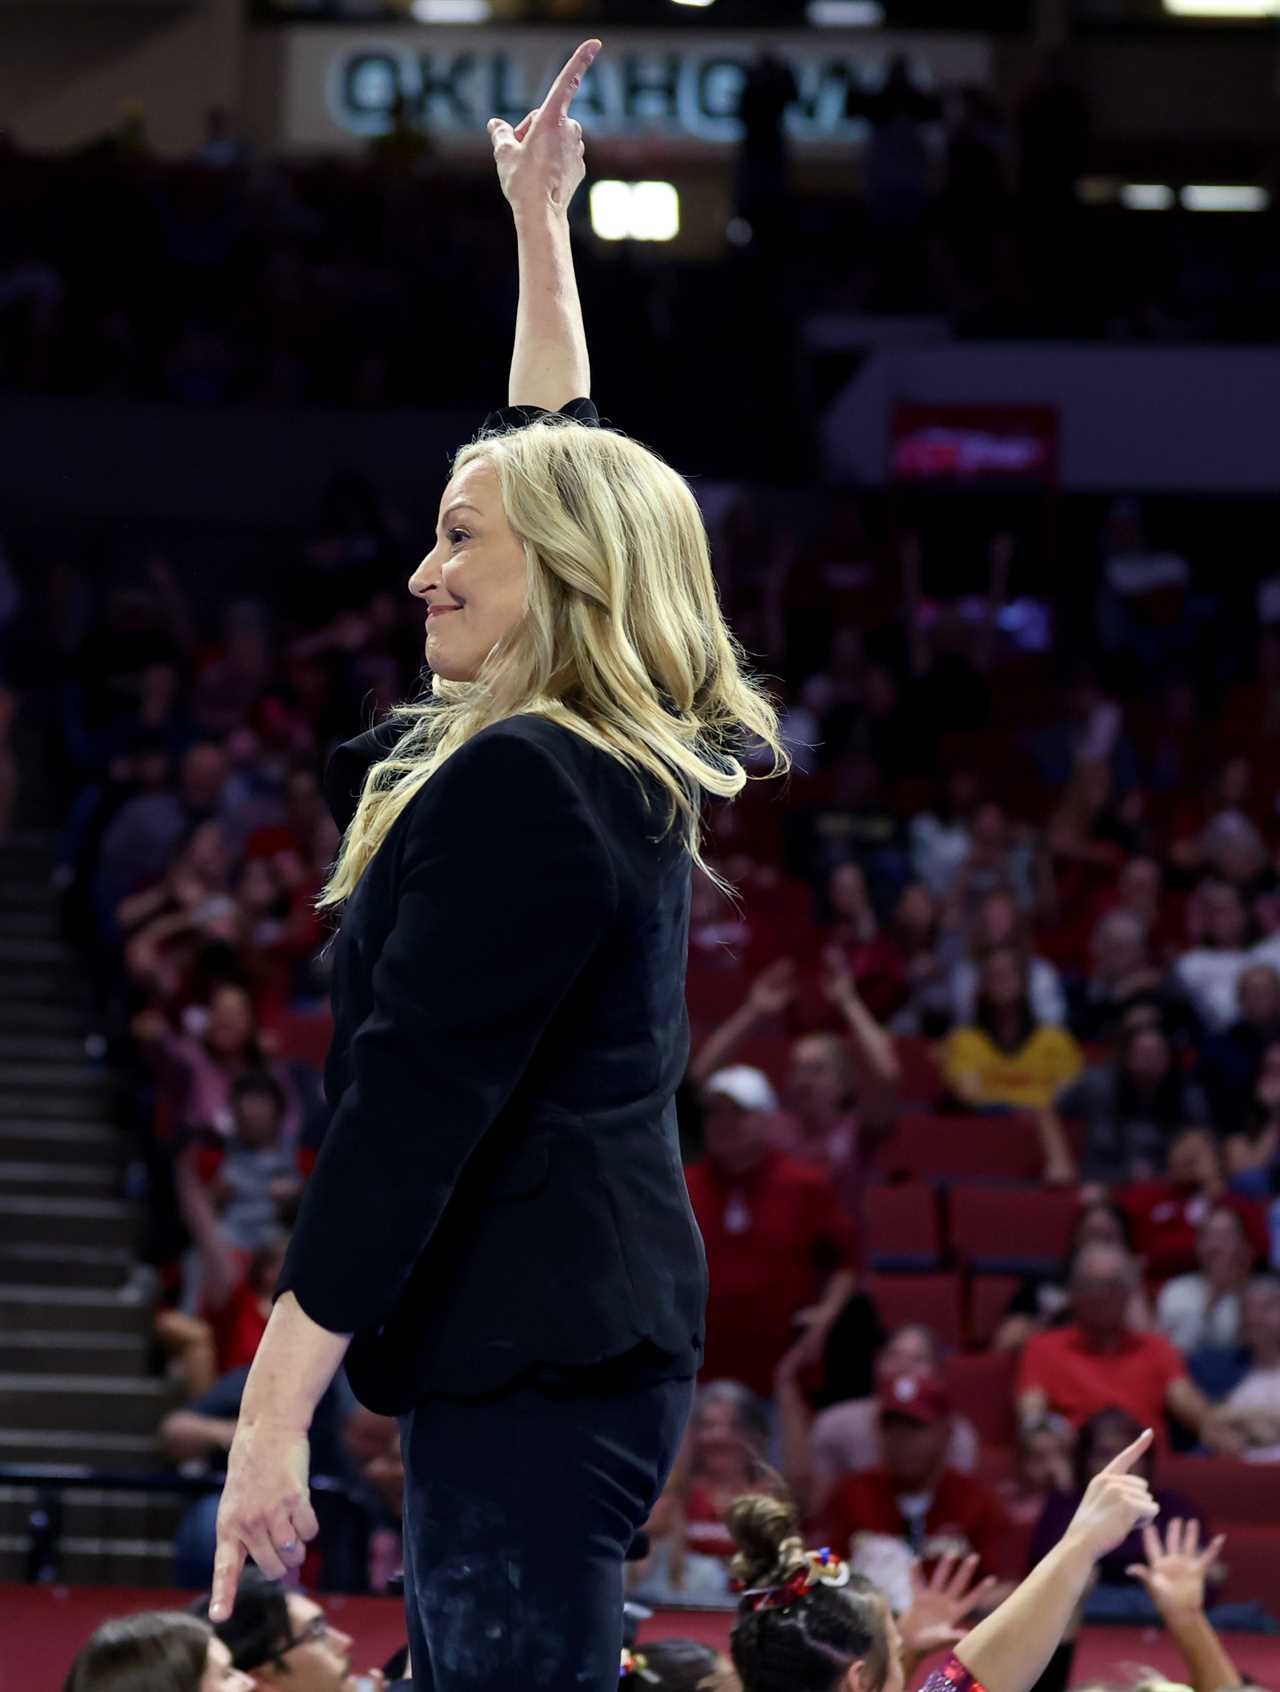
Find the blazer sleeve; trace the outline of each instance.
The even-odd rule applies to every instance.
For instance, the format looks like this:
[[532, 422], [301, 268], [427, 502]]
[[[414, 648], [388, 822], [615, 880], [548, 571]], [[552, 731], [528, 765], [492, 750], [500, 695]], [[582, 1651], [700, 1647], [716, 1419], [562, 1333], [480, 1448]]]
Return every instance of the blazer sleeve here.
[[[525, 426], [540, 417], [550, 414], [545, 407], [532, 406], [510, 406], [488, 413], [481, 431], [482, 435], [503, 432]], [[579, 397], [569, 401], [560, 409], [559, 414], [590, 426], [599, 425], [598, 409], [589, 397]]]
[[549, 752], [526, 738], [494, 731], [460, 748], [431, 779], [433, 803], [413, 802], [403, 849], [393, 923], [372, 971], [372, 1009], [353, 1035], [348, 1057], [349, 1082], [341, 1093], [310, 1181], [276, 1291], [292, 1290], [309, 1317], [331, 1332], [352, 1333], [385, 1323], [417, 1258], [430, 1240], [468, 1159], [508, 1102], [555, 1010], [601, 939], [617, 907], [617, 884], [609, 854], [578, 789]]

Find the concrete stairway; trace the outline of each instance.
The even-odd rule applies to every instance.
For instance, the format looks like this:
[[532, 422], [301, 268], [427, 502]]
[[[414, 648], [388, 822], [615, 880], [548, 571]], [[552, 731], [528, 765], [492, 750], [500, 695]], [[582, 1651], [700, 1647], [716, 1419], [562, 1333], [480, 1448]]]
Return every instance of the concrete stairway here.
[[[26, 831], [0, 847], [0, 1464], [87, 1465], [95, 1470], [144, 1472], [164, 1468], [153, 1439], [157, 1423], [174, 1401], [173, 1388], [149, 1374], [150, 1307], [121, 1295], [133, 1264], [139, 1218], [122, 1191], [123, 1152], [109, 1113], [109, 1078], [84, 1055], [89, 1023], [76, 957], [60, 938], [55, 900], [50, 891], [51, 837]], [[185, 1504], [177, 1498], [140, 1492], [49, 1490], [47, 1498], [61, 1498], [61, 1577], [77, 1584], [166, 1584], [170, 1575], [172, 1530]], [[0, 1580], [25, 1578], [28, 1519], [40, 1495], [34, 1487], [0, 1485]]]

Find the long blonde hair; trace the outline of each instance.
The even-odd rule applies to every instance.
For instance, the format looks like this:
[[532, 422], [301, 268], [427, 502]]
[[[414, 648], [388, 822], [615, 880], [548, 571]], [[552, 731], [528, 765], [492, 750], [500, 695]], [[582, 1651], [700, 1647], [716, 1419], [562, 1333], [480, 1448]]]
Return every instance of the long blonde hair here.
[[523, 545], [527, 563], [527, 614], [491, 648], [473, 681], [432, 680], [431, 695], [396, 708], [408, 723], [386, 758], [371, 767], [331, 875], [317, 902], [321, 908], [346, 901], [398, 816], [444, 762], [481, 729], [517, 714], [533, 713], [558, 722], [633, 770], [656, 778], [669, 797], [665, 833], [679, 820], [691, 858], [724, 886], [701, 857], [701, 795], [733, 798], [748, 780], [739, 755], [754, 742], [769, 747], [774, 776], [789, 768], [772, 699], [746, 668], [744, 652], [721, 615], [701, 512], [685, 480], [651, 450], [620, 433], [549, 415], [515, 431], [479, 437], [455, 454], [452, 475], [479, 459], [494, 467], [507, 520]]

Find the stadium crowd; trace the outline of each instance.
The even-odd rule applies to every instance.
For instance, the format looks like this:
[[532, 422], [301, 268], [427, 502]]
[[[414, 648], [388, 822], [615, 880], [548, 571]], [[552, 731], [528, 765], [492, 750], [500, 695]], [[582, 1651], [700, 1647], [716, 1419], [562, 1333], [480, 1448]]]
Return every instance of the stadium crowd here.
[[[206, 140], [185, 162], [156, 156], [142, 108], [125, 109], [113, 129], [64, 157], [25, 155], [10, 136], [0, 136], [0, 389], [161, 399], [199, 408], [244, 402], [362, 407], [484, 402], [500, 385], [491, 326], [511, 319], [515, 298], [506, 235], [485, 194], [458, 177], [424, 122], [402, 107], [389, 132], [349, 159], [280, 160], [252, 152], [221, 108], [208, 112]], [[1089, 102], [1062, 59], [1047, 62], [1007, 110], [987, 87], [925, 88], [905, 60], [892, 64], [878, 90], [849, 89], [847, 116], [865, 121], [860, 165], [825, 194], [795, 193], [782, 119], [796, 92], [789, 70], [766, 58], [746, 82], [741, 107], [743, 138], [727, 217], [726, 269], [585, 238], [577, 242], [576, 264], [597, 355], [616, 392], [647, 393], [657, 381], [653, 353], [678, 370], [680, 348], [696, 349], [703, 381], [720, 375], [710, 321], [734, 348], [767, 308], [801, 300], [806, 311], [932, 312], [967, 334], [1092, 336], [1116, 339], [1274, 338], [1277, 281], [1270, 218], [1136, 220], [1116, 203], [1092, 204], [1077, 188], [1095, 163]], [[764, 263], [768, 287], [743, 287], [756, 261]], [[442, 339], [434, 330], [444, 312], [454, 332]], [[572, 215], [589, 223], [585, 194]], [[785, 336], [787, 312], [768, 322]]]
[[[1027, 650], [1007, 610], [1010, 539], [992, 539], [986, 596], [927, 595], [929, 552], [913, 534], [870, 566], [847, 499], [798, 536], [776, 526], [745, 489], [707, 492], [723, 595], [749, 649], [778, 681], [795, 771], [708, 815], [709, 861], [738, 893], [696, 877], [689, 945], [690, 1066], [680, 1099], [691, 1198], [707, 1244], [712, 1287], [702, 1399], [691, 1435], [632, 1577], [637, 1596], [731, 1603], [726, 1506], [745, 1489], [785, 1491], [824, 1540], [859, 1553], [902, 1593], [911, 1559], [974, 1551], [998, 1596], [1059, 1537], [1091, 1476], [1142, 1427], [1156, 1427], [1152, 1477], [1183, 1518], [1211, 1526], [1198, 1473], [1280, 1457], [1280, 1288], [1273, 1257], [1275, 1171], [1280, 1165], [1280, 878], [1274, 864], [1277, 638], [1261, 623], [1255, 662], [1226, 685], [1202, 631], [1213, 619], [1185, 558], [1146, 545], [1134, 509], [1117, 505], [1104, 531], [1085, 656]], [[339, 486], [268, 587], [206, 620], [175, 566], [154, 554], [134, 573], [99, 584], [64, 562], [48, 579], [59, 657], [57, 775], [70, 805], [59, 870], [67, 922], [91, 969], [98, 1026], [149, 1220], [145, 1255], [125, 1295], [155, 1302], [156, 1358], [186, 1399], [159, 1431], [173, 1463], [218, 1474], [299, 1196], [325, 1130], [326, 939], [312, 902], [338, 842], [320, 782], [328, 751], [417, 685], [422, 624], [393, 583], [412, 561], [405, 522], [363, 487]], [[394, 1423], [359, 1408], [338, 1381], [317, 1427], [315, 1465], [356, 1508], [363, 1532], [327, 1531], [306, 1574], [326, 1587], [381, 1587], [397, 1563], [401, 1474]], [[1151, 1618], [1131, 1544], [1104, 1565], [1090, 1613]], [[174, 1571], [191, 1586], [209, 1577], [215, 1491], [183, 1521]]]

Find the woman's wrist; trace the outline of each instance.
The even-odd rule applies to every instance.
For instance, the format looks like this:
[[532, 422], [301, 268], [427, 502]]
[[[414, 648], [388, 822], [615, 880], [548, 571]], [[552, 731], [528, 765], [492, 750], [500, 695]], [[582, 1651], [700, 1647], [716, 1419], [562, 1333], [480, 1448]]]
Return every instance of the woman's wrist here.
[[512, 206], [512, 215], [518, 237], [567, 236], [569, 230], [567, 208], [558, 205], [544, 195], [540, 198], [522, 201]]
[[1058, 1566], [1055, 1572], [1059, 1577], [1069, 1581], [1078, 1581], [1081, 1594], [1091, 1575], [1098, 1558], [1102, 1554], [1093, 1543], [1088, 1533], [1073, 1524], [1058, 1544], [1047, 1556], [1045, 1561], [1055, 1557]]

